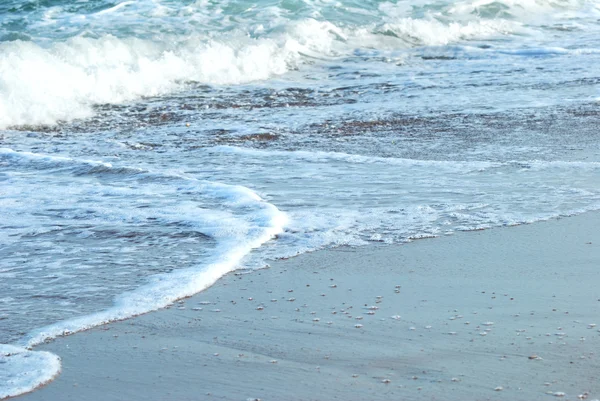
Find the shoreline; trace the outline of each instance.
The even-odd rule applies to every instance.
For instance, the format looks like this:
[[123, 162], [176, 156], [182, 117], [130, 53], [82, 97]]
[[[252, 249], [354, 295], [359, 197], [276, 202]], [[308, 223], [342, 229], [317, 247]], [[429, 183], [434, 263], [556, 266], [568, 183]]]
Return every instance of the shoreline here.
[[62, 373], [56, 380], [15, 400], [117, 400], [124, 399], [189, 400], [207, 399], [366, 400], [484, 399], [531, 400], [553, 395], [574, 401], [580, 395], [600, 399], [600, 386], [595, 379], [600, 372], [600, 361], [594, 351], [600, 344], [600, 320], [600, 283], [597, 270], [600, 260], [600, 212], [590, 212], [576, 216], [518, 226], [460, 233], [406, 244], [323, 250], [272, 263], [270, 268], [249, 273], [231, 272], [209, 288], [170, 307], [68, 336], [34, 347], [36, 351], [50, 351], [62, 357]]

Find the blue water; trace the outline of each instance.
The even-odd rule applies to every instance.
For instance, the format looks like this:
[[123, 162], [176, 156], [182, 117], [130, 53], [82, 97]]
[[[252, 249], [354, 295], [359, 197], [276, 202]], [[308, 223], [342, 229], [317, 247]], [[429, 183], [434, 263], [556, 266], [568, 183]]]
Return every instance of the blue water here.
[[363, 246], [375, 243], [399, 243], [461, 231], [535, 222], [600, 209], [599, 119], [600, 93], [600, 6], [594, 1], [321, 1], [212, 1], [152, 0], [130, 1], [7, 1], [0, 3], [0, 344], [0, 397], [23, 392], [52, 377], [61, 365], [54, 355], [26, 350], [49, 338], [163, 307], [180, 298], [202, 290], [232, 269], [265, 267], [269, 260], [339, 245]]

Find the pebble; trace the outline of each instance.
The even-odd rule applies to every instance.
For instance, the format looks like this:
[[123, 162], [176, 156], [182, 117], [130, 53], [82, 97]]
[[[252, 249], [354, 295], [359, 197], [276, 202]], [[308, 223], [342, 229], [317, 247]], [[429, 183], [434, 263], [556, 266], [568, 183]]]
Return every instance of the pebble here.
[[495, 388], [494, 391], [502, 391], [503, 389], [503, 387], [501, 386], [499, 386]]
[[357, 324], [353, 327], [357, 328], [361, 328], [364, 326], [361, 324]]

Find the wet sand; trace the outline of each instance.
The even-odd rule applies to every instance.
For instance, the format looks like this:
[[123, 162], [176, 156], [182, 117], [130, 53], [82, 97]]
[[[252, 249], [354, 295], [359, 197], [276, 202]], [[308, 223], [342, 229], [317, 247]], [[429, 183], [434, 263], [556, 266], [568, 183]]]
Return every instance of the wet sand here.
[[58, 379], [38, 391], [17, 398], [21, 400], [290, 400], [524, 400], [600, 398], [600, 231], [600, 213], [589, 214], [528, 225], [464, 233], [397, 246], [376, 246], [321, 251], [273, 263], [271, 268], [247, 274], [230, 274], [206, 291], [166, 309], [56, 340], [35, 349], [52, 351], [62, 357], [63, 370]]

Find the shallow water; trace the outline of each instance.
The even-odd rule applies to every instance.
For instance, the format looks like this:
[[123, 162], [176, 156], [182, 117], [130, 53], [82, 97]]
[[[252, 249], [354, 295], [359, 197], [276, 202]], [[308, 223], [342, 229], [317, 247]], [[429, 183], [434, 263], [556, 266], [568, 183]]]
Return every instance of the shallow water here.
[[[598, 107], [600, 88], [598, 35], [600, 8], [594, 1], [400, 1], [396, 2], [312, 1], [36, 1], [11, 0], [0, 5], [0, 255], [0, 343], [28, 347], [55, 336], [156, 309], [204, 288], [232, 269], [263, 267], [270, 260], [326, 247], [377, 242], [398, 243], [465, 230], [528, 223], [600, 208]], [[39, 371], [20, 382], [24, 370], [32, 371], [22, 357], [1, 356], [0, 396], [19, 393], [51, 377], [57, 361], [34, 353]], [[18, 348], [1, 346], [4, 354], [14, 354]]]

